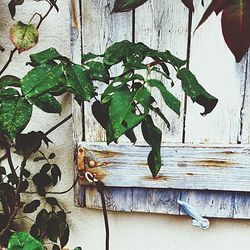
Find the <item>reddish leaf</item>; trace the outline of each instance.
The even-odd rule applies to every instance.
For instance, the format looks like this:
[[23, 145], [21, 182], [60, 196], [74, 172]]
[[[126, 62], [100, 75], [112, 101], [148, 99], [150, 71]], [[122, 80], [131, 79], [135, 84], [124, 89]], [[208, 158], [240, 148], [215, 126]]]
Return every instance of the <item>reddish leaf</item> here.
[[197, 30], [208, 18], [214, 11], [218, 14], [218, 13], [222, 11], [224, 7], [230, 3], [231, 3], [231, 0], [213, 0], [206, 10], [197, 26], [195, 30]]
[[194, 9], [193, 0], [181, 0], [185, 6], [191, 10], [193, 13], [194, 11]]
[[235, 56], [237, 62], [241, 61], [242, 58], [248, 50], [250, 45], [250, 0], [235, 0], [223, 10], [222, 17], [222, 29], [225, 40], [229, 48]]

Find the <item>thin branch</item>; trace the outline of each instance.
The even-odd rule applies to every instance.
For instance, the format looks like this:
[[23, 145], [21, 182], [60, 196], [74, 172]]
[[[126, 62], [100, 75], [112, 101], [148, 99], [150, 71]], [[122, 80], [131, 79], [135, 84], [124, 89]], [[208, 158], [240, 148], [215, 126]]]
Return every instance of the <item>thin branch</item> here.
[[45, 133], [46, 136], [52, 132], [67, 121], [72, 118], [72, 114], [71, 114], [68, 116], [63, 120], [56, 125], [54, 126], [46, 132]]
[[6, 63], [0, 71], [0, 77], [8, 67], [9, 65], [12, 61], [14, 55], [17, 50], [17, 48], [13, 48], [15, 49], [11, 50], [8, 60]]
[[[41, 18], [37, 26], [37, 28], [38, 30], [44, 20], [49, 14], [54, 7], [51, 3], [50, 6], [50, 7], [44, 16], [42, 17]], [[55, 1], [56, 3], [56, 0]]]
[[[70, 186], [67, 190], [59, 192], [52, 192], [54, 191], [50, 192], [46, 192], [46, 194], [52, 194], [59, 195], [68, 193], [68, 192], [74, 188], [78, 180], [78, 179], [77, 177], [74, 181], [74, 182], [71, 187]], [[26, 191], [23, 193], [28, 194], [37, 194], [37, 192], [32, 192]]]

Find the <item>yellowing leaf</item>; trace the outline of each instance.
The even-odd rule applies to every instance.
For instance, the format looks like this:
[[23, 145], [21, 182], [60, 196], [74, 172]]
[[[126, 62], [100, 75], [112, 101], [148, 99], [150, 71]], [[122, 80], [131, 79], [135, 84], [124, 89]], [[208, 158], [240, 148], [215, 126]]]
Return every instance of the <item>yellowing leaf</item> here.
[[18, 50], [19, 53], [28, 50], [36, 45], [38, 41], [39, 34], [34, 24], [25, 24], [19, 21], [11, 27], [10, 32], [10, 38], [13, 43]]

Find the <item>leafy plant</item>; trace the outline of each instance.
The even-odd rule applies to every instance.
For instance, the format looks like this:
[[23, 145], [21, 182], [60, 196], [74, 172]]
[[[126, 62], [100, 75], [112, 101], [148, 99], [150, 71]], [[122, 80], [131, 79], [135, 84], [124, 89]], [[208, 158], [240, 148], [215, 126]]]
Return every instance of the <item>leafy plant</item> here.
[[[126, 136], [132, 143], [136, 143], [136, 136], [133, 130], [140, 125], [144, 139], [151, 148], [147, 161], [152, 175], [157, 176], [161, 167], [161, 144], [162, 132], [155, 125], [151, 115], [153, 111], [170, 127], [168, 120], [158, 106], [151, 92], [155, 88], [159, 90], [167, 107], [180, 116], [181, 101], [170, 92], [172, 84], [181, 84], [183, 90], [193, 101], [204, 107], [203, 115], [210, 113], [216, 105], [218, 100], [207, 92], [200, 84], [192, 72], [186, 66], [186, 61], [178, 58], [169, 51], [160, 51], [151, 49], [142, 43], [133, 43], [126, 40], [115, 43], [106, 49], [102, 55], [96, 55], [89, 53], [82, 56], [82, 65], [76, 64], [53, 48], [47, 49], [38, 53], [30, 55], [30, 62], [26, 63], [33, 68], [21, 79], [12, 75], [2, 75], [10, 64], [16, 51], [21, 53], [34, 47], [39, 39], [39, 28], [43, 21], [53, 9], [59, 10], [55, 0], [49, 0], [49, 9], [44, 16], [38, 13], [34, 14], [29, 23], [25, 24], [18, 20], [10, 29], [10, 35], [14, 48], [10, 53], [8, 60], [0, 71], [0, 146], [5, 153], [0, 159], [0, 163], [6, 158], [10, 168], [9, 173], [4, 165], [0, 167], [0, 201], [2, 205], [2, 210], [0, 214], [0, 245], [13, 249], [41, 249], [43, 243], [47, 240], [53, 242], [53, 250], [62, 248], [67, 244], [70, 232], [67, 220], [67, 213], [62, 207], [59, 200], [51, 195], [63, 194], [72, 189], [76, 183], [77, 179], [68, 190], [57, 192], [50, 192], [49, 188], [56, 185], [61, 179], [61, 169], [54, 161], [56, 156], [53, 152], [47, 155], [39, 150], [43, 142], [48, 147], [51, 142], [48, 135], [71, 118], [71, 114], [46, 132], [34, 131], [23, 133], [24, 129], [31, 120], [34, 105], [45, 112], [59, 114], [63, 111], [57, 97], [67, 92], [74, 94], [75, 100], [80, 104], [87, 101], [92, 103], [92, 111], [95, 118], [106, 131], [107, 143], [117, 142], [121, 136]], [[13, 233], [14, 220], [20, 210], [26, 215], [36, 212], [37, 214], [29, 234], [23, 232]], [[134, 8], [145, 2], [143, 1], [130, 1], [117, 1], [114, 12]], [[9, 7], [12, 17], [15, 16], [16, 7], [23, 4], [25, 0], [10, 0]], [[41, 165], [37, 172], [33, 173], [29, 169], [29, 158], [35, 153], [34, 162]], [[25, 203], [22, 199], [21, 193], [32, 194], [38, 194], [37, 198]], [[15, 166], [12, 160], [12, 155], [15, 151], [22, 159], [20, 166]], [[120, 67], [123, 72], [114, 76], [110, 72], [113, 67]], [[174, 83], [169, 68], [174, 69], [178, 82]], [[36, 14], [41, 18], [37, 25], [31, 22]], [[192, 7], [192, 1], [183, 1], [187, 6]], [[101, 91], [100, 84], [105, 86], [105, 90]], [[46, 204], [46, 207], [41, 209], [41, 204]], [[161, 81], [161, 75], [166, 81]], [[34, 185], [35, 190], [31, 191]], [[80, 246], [76, 250], [81, 250]]]
[[[236, 62], [240, 62], [249, 49], [250, 43], [250, 4], [249, 0], [212, 0], [212, 1], [204, 13], [196, 29], [204, 23], [214, 11], [217, 15], [222, 12], [221, 23], [223, 36], [228, 47], [235, 56]], [[124, 12], [133, 10], [149, 0], [116, 0], [114, 7], [113, 12]], [[194, 7], [193, 0], [181, 0], [190, 10], [190, 11], [194, 11]], [[203, 5], [203, 1], [201, 1]]]

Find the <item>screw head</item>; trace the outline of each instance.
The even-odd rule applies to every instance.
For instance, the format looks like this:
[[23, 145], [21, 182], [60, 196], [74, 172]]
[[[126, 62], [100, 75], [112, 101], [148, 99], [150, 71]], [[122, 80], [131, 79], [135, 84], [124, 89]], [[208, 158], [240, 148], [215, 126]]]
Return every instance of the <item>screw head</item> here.
[[96, 167], [96, 162], [94, 160], [90, 160], [88, 164], [89, 166], [89, 167], [93, 168]]

